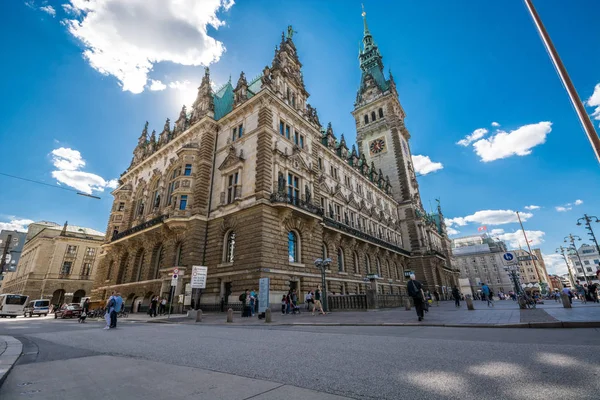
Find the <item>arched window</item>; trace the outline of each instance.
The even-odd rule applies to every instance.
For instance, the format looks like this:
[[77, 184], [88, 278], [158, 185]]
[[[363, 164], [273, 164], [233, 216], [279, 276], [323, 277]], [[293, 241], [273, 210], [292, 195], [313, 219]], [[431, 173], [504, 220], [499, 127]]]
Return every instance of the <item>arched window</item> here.
[[291, 231], [289, 232], [288, 233], [288, 256], [289, 262], [300, 262], [298, 255], [298, 237], [296, 233], [292, 231]]
[[368, 116], [366, 113], [364, 116], [364, 123], [365, 125], [368, 124], [369, 120]]
[[386, 261], [385, 264], [385, 276], [389, 279], [393, 278], [392, 277], [392, 273], [389, 266], [389, 262]]
[[340, 247], [339, 247], [337, 252], [338, 264], [338, 270], [339, 272], [343, 272], [345, 271], [345, 267], [344, 252], [342, 248]]
[[143, 188], [140, 188], [137, 193], [135, 199], [136, 199], [134, 203], [135, 208], [134, 209], [134, 217], [136, 218], [142, 216], [144, 212]]
[[155, 210], [159, 208], [160, 206], [161, 200], [160, 193], [159, 189], [160, 181], [158, 178], [154, 183], [152, 187], [152, 192], [151, 190], [152, 196], [151, 200], [152, 208]]
[[236, 236], [234, 231], [229, 231], [226, 235], [224, 257], [224, 262], [230, 263], [234, 263], [235, 241]]
[[328, 249], [326, 244], [324, 242], [322, 245], [322, 258], [323, 260], [327, 258], [328, 258]]
[[379, 257], [376, 258], [376, 263], [377, 273], [380, 277], [382, 276], [381, 265], [381, 263]]
[[167, 198], [167, 205], [171, 205], [172, 203], [172, 194], [174, 190], [175, 181], [174, 181], [177, 176], [177, 174], [179, 170], [178, 168], [174, 168], [172, 172], [168, 183]]
[[183, 247], [182, 243], [179, 243], [177, 246], [175, 256], [175, 266], [179, 266], [183, 265], [182, 262], [182, 253]]
[[375, 121], [376, 119], [376, 115], [374, 111], [372, 111], [371, 114], [371, 122]]
[[136, 280], [134, 281], [138, 282], [141, 280], [141, 276], [144, 263], [145, 259], [145, 254], [143, 249], [141, 249], [138, 255], [138, 263], [136, 271]]
[[365, 264], [366, 272], [367, 274], [371, 274], [371, 270], [370, 259], [368, 255], [365, 255]]
[[355, 250], [353, 254], [354, 258], [354, 272], [355, 274], [359, 274], [360, 273], [359, 262], [359, 257], [357, 252]]
[[379, 118], [383, 118], [383, 109], [381, 108], [380, 107], [378, 111], [379, 117]]

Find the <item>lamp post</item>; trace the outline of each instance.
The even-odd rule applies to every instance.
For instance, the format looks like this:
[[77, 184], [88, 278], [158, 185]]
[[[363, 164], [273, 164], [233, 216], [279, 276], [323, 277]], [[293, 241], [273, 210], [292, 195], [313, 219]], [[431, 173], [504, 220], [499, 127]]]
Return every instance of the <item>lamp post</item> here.
[[520, 295], [521, 293], [519, 273], [519, 267], [517, 266], [512, 265], [510, 266], [505, 266], [504, 269], [508, 274], [512, 281], [517, 295]]
[[[574, 250], [579, 261], [579, 263], [582, 269], [584, 278], [586, 282], [588, 285], [590, 284], [588, 280], [584, 265], [580, 257], [579, 253], [575, 244], [575, 240], [579, 240], [579, 241], [583, 240], [579, 236], [570, 234], [564, 238], [564, 243], [570, 242], [572, 247], [570, 249]], [[569, 239], [568, 241], [566, 240]]]
[[329, 258], [321, 259], [323, 258], [317, 258], [314, 262], [315, 266], [320, 269], [321, 273], [321, 277], [322, 283], [321, 282], [322, 292], [322, 300], [324, 311], [328, 312], [327, 290], [326, 283], [326, 271], [327, 267], [331, 264], [332, 260]]
[[580, 226], [582, 225], [582, 220], [585, 220], [586, 229], [589, 230], [588, 235], [590, 235], [594, 243], [599, 254], [600, 254], [600, 246], [599, 246], [592, 228], [590, 222], [594, 220], [597, 224], [600, 220], [595, 216], [589, 216], [586, 214], [584, 214], [584, 217], [578, 219], [577, 221], [577, 225]]
[[561, 246], [555, 250], [556, 253], [560, 253], [563, 257], [564, 260], [567, 267], [568, 272], [571, 280], [571, 284], [574, 289], [575, 282], [571, 269], [569, 266], [567, 258], [565, 254], [565, 251], [568, 251], [568, 249]]

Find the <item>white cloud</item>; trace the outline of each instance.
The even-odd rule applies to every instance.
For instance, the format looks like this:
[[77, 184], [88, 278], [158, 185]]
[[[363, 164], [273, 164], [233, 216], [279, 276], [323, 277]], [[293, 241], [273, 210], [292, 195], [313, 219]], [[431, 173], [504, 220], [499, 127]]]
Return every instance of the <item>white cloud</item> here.
[[545, 255], [547, 254], [542, 254], [545, 265], [549, 274], [561, 275], [568, 274], [568, 269], [565, 263], [563, 256], [559, 254], [553, 254]]
[[450, 236], [456, 235], [460, 233], [461, 232], [453, 228], [449, 227], [447, 227], [447, 234]]
[[579, 199], [577, 199], [574, 203], [574, 205], [578, 206], [579, 205], [583, 204], [583, 201]]
[[165, 90], [167, 86], [159, 80], [151, 80], [151, 84], [149, 88], [152, 91], [160, 91]]
[[40, 7], [40, 10], [45, 12], [53, 17], [57, 16], [56, 15], [56, 12], [54, 8], [50, 5], [46, 5], [48, 6], [44, 6]]
[[28, 225], [34, 222], [33, 220], [27, 219], [21, 219], [11, 218], [9, 222], [0, 222], [0, 230], [14, 230], [24, 232], [28, 231], [27, 230]]
[[555, 209], [558, 212], [564, 212], [572, 210], [572, 206], [578, 206], [582, 204], [583, 204], [583, 200], [578, 199], [571, 203], [567, 203], [561, 206], [556, 206]]
[[217, 17], [217, 12], [231, 8], [235, 2], [231, 0], [180, 0], [174, 1], [155, 0], [69, 0], [73, 17], [65, 22], [69, 32], [83, 43], [85, 49], [83, 54], [91, 66], [102, 74], [115, 76], [124, 90], [136, 93], [143, 92], [148, 80], [148, 75], [156, 63], [165, 61], [188, 66], [208, 65], [219, 60], [225, 49], [223, 44], [208, 35], [207, 29], [208, 25], [217, 29], [225, 23]]
[[493, 229], [490, 231], [490, 235], [495, 236], [500, 235], [505, 233], [504, 229], [498, 228], [497, 229]]
[[498, 127], [501, 125], [497, 122], [492, 122], [491, 125], [493, 127]]
[[[526, 247], [527, 245], [524, 238], [523, 234], [521, 230], [515, 232], [498, 235], [499, 239], [508, 243], [510, 247], [514, 248], [518, 248], [519, 246]], [[530, 241], [529, 246], [535, 246], [539, 245], [544, 242], [543, 237], [546, 233], [542, 231], [535, 231], [525, 230], [527, 237]]]
[[540, 206], [534, 205], [531, 205], [523, 207], [527, 210], [536, 210], [541, 208]]
[[473, 145], [476, 154], [480, 157], [482, 162], [488, 162], [509, 157], [514, 155], [523, 156], [531, 154], [532, 148], [545, 142], [547, 136], [551, 131], [552, 122], [545, 121], [539, 123], [522, 126], [510, 132], [499, 130], [489, 138], [476, 141]]
[[59, 184], [64, 184], [87, 194], [91, 194], [94, 191], [102, 192], [105, 188], [109, 188], [113, 189], [117, 187], [118, 183], [115, 179], [107, 181], [100, 176], [95, 174], [86, 172], [80, 170], [85, 166], [85, 162], [79, 151], [68, 148], [60, 147], [62, 148], [55, 149], [51, 152], [53, 165], [58, 170], [52, 171], [52, 177], [56, 179]]
[[[476, 223], [484, 225], [499, 225], [518, 222], [518, 218], [515, 211], [511, 210], [482, 210], [474, 213], [474, 214], [463, 217], [450, 218], [445, 220], [446, 224], [449, 226], [453, 225], [464, 226], [470, 223]], [[532, 213], [521, 212], [520, 215], [523, 222], [528, 220], [529, 218], [534, 217]]]
[[191, 87], [191, 82], [187, 80], [183, 81], [178, 81], [170, 82], [168, 86], [172, 89], [183, 90], [189, 90]]
[[586, 102], [588, 106], [592, 107], [596, 107], [594, 111], [592, 112], [592, 116], [596, 120], [600, 120], [600, 83], [595, 86], [593, 94], [590, 96]]
[[572, 210], [572, 207], [556, 206], [555, 208], [557, 212], [564, 212]]
[[71, 15], [78, 16], [81, 14], [80, 10], [67, 3], [68, 4], [62, 4], [62, 7], [65, 12], [66, 13]]
[[439, 162], [432, 162], [429, 156], [417, 155], [413, 155], [412, 157], [414, 168], [416, 173], [420, 175], [426, 175], [432, 172], [443, 169], [443, 164]]
[[489, 131], [487, 129], [483, 128], [479, 128], [475, 130], [474, 130], [472, 134], [468, 135], [463, 139], [462, 139], [455, 144], [457, 144], [463, 146], [467, 146], [473, 142], [480, 139], [486, 135]]

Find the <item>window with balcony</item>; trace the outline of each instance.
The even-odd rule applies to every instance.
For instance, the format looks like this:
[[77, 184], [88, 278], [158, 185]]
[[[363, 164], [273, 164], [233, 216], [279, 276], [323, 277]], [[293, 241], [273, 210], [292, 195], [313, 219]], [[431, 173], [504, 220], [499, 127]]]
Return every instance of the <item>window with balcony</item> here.
[[300, 178], [294, 174], [288, 173], [288, 195], [290, 199], [293, 199], [293, 201], [297, 201], [300, 197]]
[[335, 204], [335, 210], [336, 218], [338, 222], [341, 222], [341, 206], [337, 204]]

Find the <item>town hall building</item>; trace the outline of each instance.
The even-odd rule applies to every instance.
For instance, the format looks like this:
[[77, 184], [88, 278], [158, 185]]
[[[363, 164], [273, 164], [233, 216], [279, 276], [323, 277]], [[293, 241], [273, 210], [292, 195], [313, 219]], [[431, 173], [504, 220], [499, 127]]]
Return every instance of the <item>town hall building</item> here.
[[93, 299], [104, 299], [114, 290], [119, 291], [128, 305], [147, 306], [152, 295], [169, 296], [173, 267], [178, 267], [180, 278], [174, 294], [183, 294], [193, 265], [208, 266], [207, 285], [198, 296], [200, 305], [236, 301], [243, 289], [257, 289], [259, 278], [270, 277], [272, 302], [279, 302], [281, 294], [292, 288], [303, 294], [321, 283], [321, 272], [315, 265], [315, 259], [332, 259], [326, 274], [327, 291], [338, 294], [364, 293], [375, 281], [378, 294], [405, 294], [407, 273], [413, 271], [431, 292], [448, 293], [459, 274], [450, 264], [450, 244], [439, 203], [436, 214], [427, 214], [423, 208], [410, 150], [410, 135], [404, 123], [405, 113], [400, 104], [393, 76], [385, 76], [382, 57], [363, 15], [364, 25], [363, 45], [359, 55], [361, 78], [353, 111], [357, 132], [357, 145], [347, 143], [343, 135], [337, 136], [331, 123], [322, 123], [316, 109], [308, 103], [309, 93], [305, 85], [291, 27], [282, 36], [272, 61], [256, 79], [248, 80], [242, 71], [235, 86], [230, 82], [214, 92], [207, 67], [192, 109], [183, 108], [173, 127], [168, 118], [161, 132], [150, 131], [147, 122], [133, 152], [133, 161], [121, 177], [116, 190], [93, 292]]

